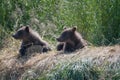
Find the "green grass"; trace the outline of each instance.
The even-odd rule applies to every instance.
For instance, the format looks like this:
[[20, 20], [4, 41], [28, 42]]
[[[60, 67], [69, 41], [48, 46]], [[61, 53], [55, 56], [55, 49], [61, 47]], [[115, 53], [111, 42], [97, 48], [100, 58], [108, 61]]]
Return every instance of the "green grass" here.
[[[89, 42], [97, 46], [106, 45], [120, 44], [120, 5], [120, 0], [8, 0], [10, 1], [5, 0], [1, 0], [0, 3], [0, 48], [1, 50], [2, 47], [4, 51], [0, 50], [0, 54], [3, 54], [4, 58], [9, 52], [9, 54], [14, 53], [12, 56], [17, 53], [18, 48], [18, 44], [13, 40], [12, 41], [11, 36], [15, 31], [17, 29], [22, 25], [29, 25], [41, 35], [41, 37], [47, 41], [54, 47], [56, 46], [56, 39], [54, 38], [58, 37], [65, 26], [70, 27], [77, 26], [77, 29], [83, 36]], [[62, 62], [54, 67], [54, 69], [46, 71], [38, 76], [39, 78], [35, 80], [103, 80], [120, 80], [120, 61], [114, 62], [105, 61], [101, 64], [97, 64], [99, 60], [93, 60], [91, 61], [87, 60], [83, 61], [81, 60], [77, 60], [79, 61], [63, 62]], [[32, 79], [26, 78], [24, 79], [28, 80]], [[3, 48], [5, 46], [6, 47], [7, 45], [7, 48]], [[9, 77], [9, 72], [8, 75]]]
[[89, 61], [89, 60], [87, 61], [80, 61], [69, 63], [68, 62], [64, 63], [61, 64], [56, 66], [56, 68], [55, 68], [48, 73], [45, 73], [45, 76], [41, 76], [38, 80], [119, 80], [120, 78], [120, 62], [112, 63], [108, 62], [104, 62], [104, 64], [95, 64], [93, 59], [93, 61]]
[[[15, 29], [19, 28], [20, 25], [28, 25], [28, 24], [35, 29], [40, 33], [40, 35], [49, 40], [51, 41], [49, 42], [55, 41], [54, 37], [52, 36], [58, 36], [62, 30], [63, 27], [66, 26], [70, 27], [75, 26], [79, 27], [78, 28], [77, 30], [84, 36], [84, 38], [95, 45], [107, 45], [116, 44], [120, 42], [120, 35], [119, 31], [120, 29], [119, 25], [120, 27], [119, 21], [120, 23], [120, 9], [119, 4], [120, 6], [120, 1], [118, 0], [80, 0], [82, 1], [76, 0], [73, 1], [69, 0], [24, 0], [18, 0], [20, 1], [12, 0], [8, 0], [10, 1], [3, 0], [5, 1], [0, 1], [0, 11], [1, 9], [0, 18], [0, 39], [0, 44], [2, 44], [4, 36], [11, 34]], [[57, 27], [51, 27], [49, 33], [48, 30], [50, 27], [48, 27], [49, 23], [53, 24]], [[45, 25], [45, 29], [43, 31], [42, 29]], [[40, 24], [43, 23], [42, 25]], [[43, 35], [46, 34], [48, 35]]]

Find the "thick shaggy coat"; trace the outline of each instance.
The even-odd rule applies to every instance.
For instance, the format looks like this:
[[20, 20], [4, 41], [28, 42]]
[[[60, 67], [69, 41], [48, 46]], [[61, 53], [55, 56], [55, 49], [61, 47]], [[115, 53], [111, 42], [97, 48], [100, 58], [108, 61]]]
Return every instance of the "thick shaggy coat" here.
[[80, 49], [84, 47], [85, 47], [86, 43], [84, 39], [82, 38], [81, 34], [76, 31], [77, 28], [75, 27], [71, 28], [66, 29], [66, 27], [62, 33], [61, 33], [60, 37], [57, 38], [57, 40], [59, 43], [57, 46], [57, 50], [60, 51], [61, 50], [69, 52], [75, 51], [76, 49]]
[[34, 45], [38, 45], [42, 46], [43, 50], [42, 48], [42, 52], [46, 52], [52, 50], [48, 47], [48, 43], [46, 41], [42, 40], [38, 33], [32, 29], [28, 26], [21, 26], [21, 28], [17, 30], [18, 31], [14, 34], [12, 36], [16, 39], [22, 40], [22, 42], [21, 47], [19, 51], [22, 56], [25, 55], [26, 49], [31, 46]]

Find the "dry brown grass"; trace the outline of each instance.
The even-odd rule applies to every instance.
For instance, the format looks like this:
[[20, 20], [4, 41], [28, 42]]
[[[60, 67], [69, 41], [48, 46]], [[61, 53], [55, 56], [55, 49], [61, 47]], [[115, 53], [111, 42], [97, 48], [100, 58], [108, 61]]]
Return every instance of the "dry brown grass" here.
[[119, 60], [120, 62], [120, 45], [111, 46], [105, 47], [89, 47], [89, 46], [77, 51], [72, 53], [60, 54], [59, 52], [55, 51], [54, 50], [47, 53], [41, 53], [43, 54], [37, 53], [32, 53], [35, 55], [29, 55], [22, 57], [17, 57], [19, 56], [18, 52], [19, 46], [19, 42], [14, 41], [16, 40], [11, 39], [12, 43], [8, 44], [7, 47], [6, 47], [1, 50], [0, 51], [0, 80], [22, 80], [26, 78], [34, 78], [38, 77], [43, 74], [43, 73], [52, 69], [58, 64], [62, 62], [73, 62], [75, 61], [87, 59], [87, 58], [97, 60], [95, 59], [99, 60], [100, 64], [107, 60], [108, 61], [115, 62]]

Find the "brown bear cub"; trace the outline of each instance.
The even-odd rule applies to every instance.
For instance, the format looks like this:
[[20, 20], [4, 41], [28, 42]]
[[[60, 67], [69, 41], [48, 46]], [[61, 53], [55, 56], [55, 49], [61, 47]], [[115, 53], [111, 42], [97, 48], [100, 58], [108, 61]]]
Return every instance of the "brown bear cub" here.
[[17, 32], [13, 35], [12, 36], [16, 39], [22, 40], [22, 42], [21, 47], [19, 51], [22, 57], [23, 56], [24, 56], [27, 49], [28, 48], [33, 45], [38, 45], [42, 46], [42, 52], [46, 52], [52, 50], [48, 47], [48, 43], [41, 39], [41, 38], [37, 32], [33, 30], [28, 26], [21, 26], [21, 28], [17, 30]]
[[72, 27], [74, 28], [69, 28], [67, 29], [65, 28], [61, 35], [59, 36], [61, 37], [56, 38], [59, 43], [57, 46], [57, 51], [61, 51], [62, 50], [66, 52], [72, 52], [78, 49], [80, 49], [84, 47], [85, 47], [86, 43], [80, 34], [80, 32], [79, 34], [76, 30], [76, 27]]

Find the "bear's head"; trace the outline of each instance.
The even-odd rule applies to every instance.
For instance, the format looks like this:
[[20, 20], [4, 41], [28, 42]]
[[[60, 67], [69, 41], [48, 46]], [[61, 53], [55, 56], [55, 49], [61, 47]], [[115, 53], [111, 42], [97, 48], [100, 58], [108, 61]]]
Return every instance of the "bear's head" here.
[[74, 36], [75, 32], [77, 28], [75, 27], [71, 28], [66, 29], [66, 27], [62, 33], [61, 33], [60, 37], [56, 38], [58, 40], [56, 41], [62, 42], [66, 42], [70, 40], [72, 40], [72, 39]]
[[16, 39], [25, 40], [28, 36], [30, 32], [30, 30], [29, 26], [21, 26], [21, 28], [17, 30], [15, 34], [12, 35], [12, 37]]

